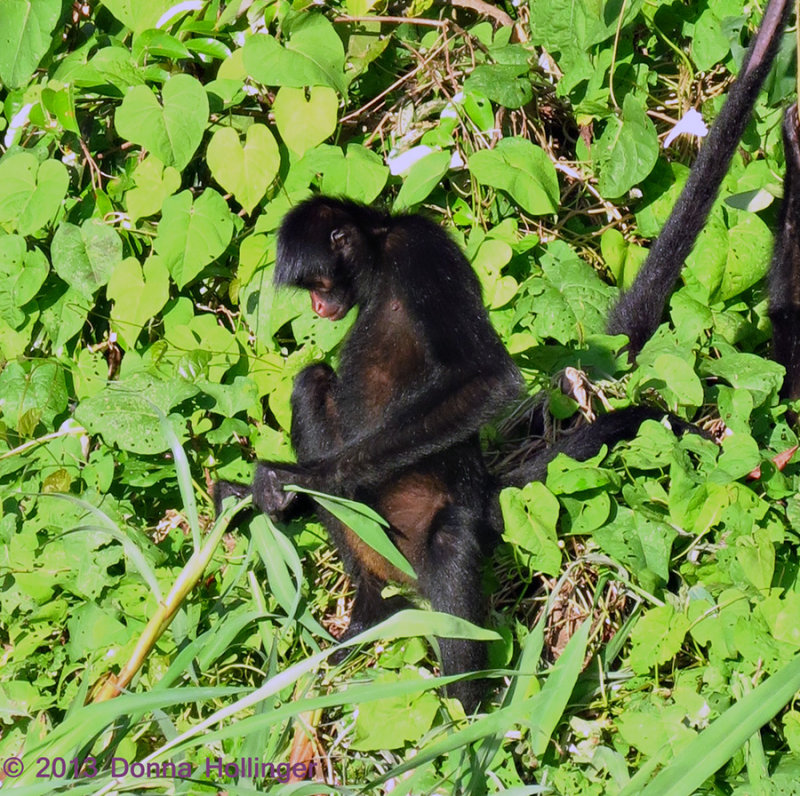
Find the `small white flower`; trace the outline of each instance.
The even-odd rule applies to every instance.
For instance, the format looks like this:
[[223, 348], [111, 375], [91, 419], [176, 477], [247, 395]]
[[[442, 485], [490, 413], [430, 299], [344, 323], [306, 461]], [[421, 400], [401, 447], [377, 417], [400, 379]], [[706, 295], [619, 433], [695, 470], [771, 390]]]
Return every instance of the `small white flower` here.
[[387, 156], [387, 163], [391, 174], [396, 176], [407, 173], [415, 163], [434, 151], [430, 146], [424, 145], [419, 145], [400, 153], [393, 151]]
[[708, 128], [704, 122], [701, 114], [695, 108], [690, 108], [678, 122], [664, 139], [663, 146], [666, 149], [681, 134], [688, 134], [703, 138], [708, 134]]
[[201, 0], [188, 0], [185, 2], [181, 2], [167, 10], [159, 19], [155, 24], [155, 28], [159, 29], [166, 26], [169, 22], [177, 16], [185, 12], [201, 10], [204, 4]]
[[34, 106], [31, 102], [22, 106], [18, 112], [11, 119], [8, 129], [4, 138], [4, 144], [6, 148], [17, 142], [20, 136], [22, 128], [28, 124], [30, 112]]

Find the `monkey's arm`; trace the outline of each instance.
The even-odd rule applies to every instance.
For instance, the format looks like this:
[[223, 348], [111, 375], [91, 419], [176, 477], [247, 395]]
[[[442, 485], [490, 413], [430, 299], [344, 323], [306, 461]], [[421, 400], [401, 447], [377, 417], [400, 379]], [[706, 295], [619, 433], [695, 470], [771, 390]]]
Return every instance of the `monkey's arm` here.
[[653, 245], [633, 284], [611, 313], [607, 329], [613, 334], [626, 334], [630, 340], [629, 353], [632, 360], [655, 331], [661, 320], [667, 298], [673, 289], [685, 261], [706, 221], [730, 162], [747, 124], [759, 91], [775, 57], [791, 6], [790, 0], [771, 0], [766, 10], [760, 27], [748, 50], [745, 63], [703, 145], [686, 184], [661, 233]]
[[399, 469], [419, 461], [427, 456], [446, 449], [469, 438], [521, 394], [523, 386], [522, 378], [506, 354], [507, 362], [489, 371], [476, 371], [467, 376], [460, 372], [444, 372], [432, 383], [419, 388], [387, 406], [382, 421], [350, 434], [331, 454], [306, 463], [311, 482], [338, 483], [354, 481], [360, 485], [374, 485]]

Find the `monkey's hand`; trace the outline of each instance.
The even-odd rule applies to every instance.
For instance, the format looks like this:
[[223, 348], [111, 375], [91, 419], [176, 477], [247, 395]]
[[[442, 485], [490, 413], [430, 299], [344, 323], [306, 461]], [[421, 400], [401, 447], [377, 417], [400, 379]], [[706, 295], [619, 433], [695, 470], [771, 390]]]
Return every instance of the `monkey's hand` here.
[[297, 483], [301, 480], [298, 473], [289, 468], [266, 462], [259, 462], [256, 471], [253, 483], [253, 501], [256, 507], [274, 519], [279, 519], [287, 510], [296, 498], [296, 493], [284, 491], [284, 486], [288, 484]]

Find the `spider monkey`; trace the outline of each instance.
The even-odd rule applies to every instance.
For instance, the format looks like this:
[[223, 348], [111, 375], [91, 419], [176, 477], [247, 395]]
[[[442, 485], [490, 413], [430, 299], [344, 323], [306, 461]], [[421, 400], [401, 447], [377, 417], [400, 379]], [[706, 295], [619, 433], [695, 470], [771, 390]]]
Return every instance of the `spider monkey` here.
[[[479, 283], [466, 258], [443, 230], [420, 215], [393, 215], [348, 200], [317, 196], [290, 210], [279, 230], [275, 285], [307, 289], [314, 313], [336, 321], [357, 305], [359, 314], [341, 349], [338, 373], [325, 364], [310, 365], [298, 375], [293, 386], [291, 436], [298, 464], [258, 462], [252, 486], [219, 481], [214, 492], [218, 510], [225, 496], [253, 494], [255, 507], [276, 517], [287, 509], [295, 496], [282, 488], [292, 483], [358, 500], [375, 508], [388, 522], [391, 537], [419, 576], [415, 586], [434, 608], [482, 624], [486, 608], [480, 585], [482, 564], [502, 532], [496, 495], [502, 485], [486, 470], [478, 438], [480, 428], [521, 395], [523, 379], [491, 325], [482, 301]], [[627, 334], [633, 358], [656, 328], [683, 261], [702, 227], [772, 61], [788, 14], [788, 0], [772, 0], [736, 83], [695, 164], [691, 178], [635, 283], [611, 314], [609, 329]], [[382, 598], [385, 583], [408, 579], [323, 508], [318, 510], [357, 586], [348, 638], [403, 607], [404, 597]], [[584, 460], [603, 446], [635, 435], [642, 420], [664, 415], [642, 406], [606, 415], [512, 473], [504, 483], [519, 485], [545, 476], [547, 463], [560, 451]], [[486, 667], [486, 649], [483, 643], [444, 638], [440, 640], [443, 669], [448, 674], [480, 670]], [[467, 712], [476, 709], [485, 688], [480, 680], [463, 680], [450, 685], [447, 694], [460, 698]], [[791, 239], [797, 259], [797, 239]]]
[[[436, 610], [454, 614], [479, 624], [484, 620], [480, 564], [500, 534], [495, 482], [485, 467], [478, 437], [479, 429], [522, 393], [522, 378], [494, 329], [483, 306], [479, 281], [462, 252], [440, 227], [416, 214], [395, 216], [345, 200], [317, 196], [297, 206], [285, 218], [279, 232], [275, 283], [308, 289], [314, 312], [336, 321], [357, 304], [359, 314], [341, 350], [338, 374], [325, 364], [310, 365], [298, 375], [293, 386], [291, 439], [298, 459], [296, 466], [259, 462], [252, 487], [255, 506], [273, 515], [286, 509], [294, 494], [283, 492], [283, 484], [292, 483], [358, 500], [375, 508], [388, 521], [393, 540], [415, 570], [418, 590]], [[387, 581], [409, 580], [329, 513], [319, 512], [358, 587], [347, 634], [350, 638], [403, 606], [402, 598], [384, 599], [380, 594]], [[485, 645], [444, 637], [439, 643], [445, 671], [452, 673], [485, 668]], [[449, 689], [469, 709], [476, 705], [482, 689], [476, 681], [461, 681]], [[250, 488], [221, 481], [214, 499], [249, 493]]]

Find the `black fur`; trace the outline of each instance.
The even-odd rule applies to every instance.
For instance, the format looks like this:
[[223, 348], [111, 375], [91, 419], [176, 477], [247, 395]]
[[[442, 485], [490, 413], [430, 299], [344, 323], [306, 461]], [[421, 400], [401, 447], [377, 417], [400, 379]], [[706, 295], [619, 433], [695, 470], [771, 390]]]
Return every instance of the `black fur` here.
[[773, 357], [787, 369], [781, 396], [790, 399], [800, 398], [800, 146], [797, 107], [795, 103], [785, 114], [783, 129], [786, 169], [784, 183], [784, 194], [769, 277], [770, 316], [773, 327]]
[[743, 67], [701, 149], [685, 187], [661, 233], [653, 245], [633, 284], [611, 313], [607, 329], [614, 334], [626, 334], [630, 340], [629, 351], [632, 360], [654, 332], [661, 321], [666, 301], [673, 289], [685, 261], [706, 221], [730, 162], [746, 126], [759, 91], [775, 57], [792, 6], [787, 0], [772, 0], [766, 9], [760, 29], [750, 45]]
[[[522, 392], [522, 378], [491, 325], [482, 302], [479, 281], [461, 252], [441, 228], [417, 215], [394, 216], [348, 201], [316, 196], [289, 212], [280, 230], [275, 282], [309, 289], [315, 309], [336, 318], [356, 303], [360, 313], [341, 350], [338, 374], [326, 365], [313, 365], [300, 372], [293, 388], [291, 436], [298, 460], [296, 466], [259, 462], [252, 489], [256, 506], [271, 514], [281, 513], [292, 498], [281, 487], [293, 483], [359, 500], [376, 508], [390, 522], [390, 533], [417, 573], [419, 591], [433, 607], [481, 623], [486, 609], [480, 586], [481, 562], [499, 535], [495, 483], [485, 468], [476, 432]], [[320, 512], [358, 588], [349, 635], [359, 632], [403, 604], [379, 597], [386, 580], [404, 578], [327, 512]], [[485, 644], [441, 639], [443, 666], [449, 674], [485, 668]], [[470, 711], [480, 699], [481, 684], [467, 680], [449, 689]], [[221, 483], [216, 495], [241, 494], [241, 487]]]
[[[337, 320], [357, 304], [358, 317], [342, 348], [338, 374], [326, 365], [311, 365], [297, 376], [292, 395], [292, 437], [298, 464], [259, 462], [252, 487], [219, 482], [214, 493], [218, 509], [224, 496], [252, 493], [256, 507], [275, 516], [285, 511], [293, 497], [282, 488], [291, 483], [367, 502], [388, 520], [392, 537], [418, 574], [417, 588], [436, 608], [481, 624], [486, 614], [480, 586], [481, 564], [499, 536], [498, 484], [486, 470], [478, 440], [478, 429], [518, 396], [523, 381], [489, 321], [481, 299], [479, 283], [462, 253], [440, 227], [417, 215], [393, 215], [342, 199], [315, 197], [288, 213], [279, 234], [275, 284], [308, 289], [315, 312]], [[706, 142], [679, 201], [633, 285], [611, 314], [609, 330], [628, 335], [633, 358], [657, 327], [684, 260], [702, 228], [775, 52], [788, 12], [788, 0], [771, 1], [744, 68]], [[788, 348], [775, 354], [796, 368], [800, 323], [800, 259], [797, 240], [797, 127], [791, 139], [795, 159], [788, 170], [782, 241], [775, 250], [771, 316]], [[327, 512], [319, 510], [357, 587], [348, 636], [358, 633], [406, 604], [402, 598], [383, 599], [380, 592], [387, 581], [407, 579]], [[506, 483], [519, 485], [545, 477], [547, 465], [560, 451], [580, 460], [592, 457], [602, 446], [633, 437], [644, 419], [661, 419], [665, 413], [637, 406], [608, 415], [567, 437], [511, 474]], [[443, 638], [441, 648], [445, 673], [461, 673], [486, 667], [484, 644]], [[471, 712], [483, 695], [480, 681], [465, 681], [449, 688]], [[800, 390], [800, 371], [791, 370], [790, 395]], [[669, 417], [675, 431], [696, 430], [682, 420]]]

